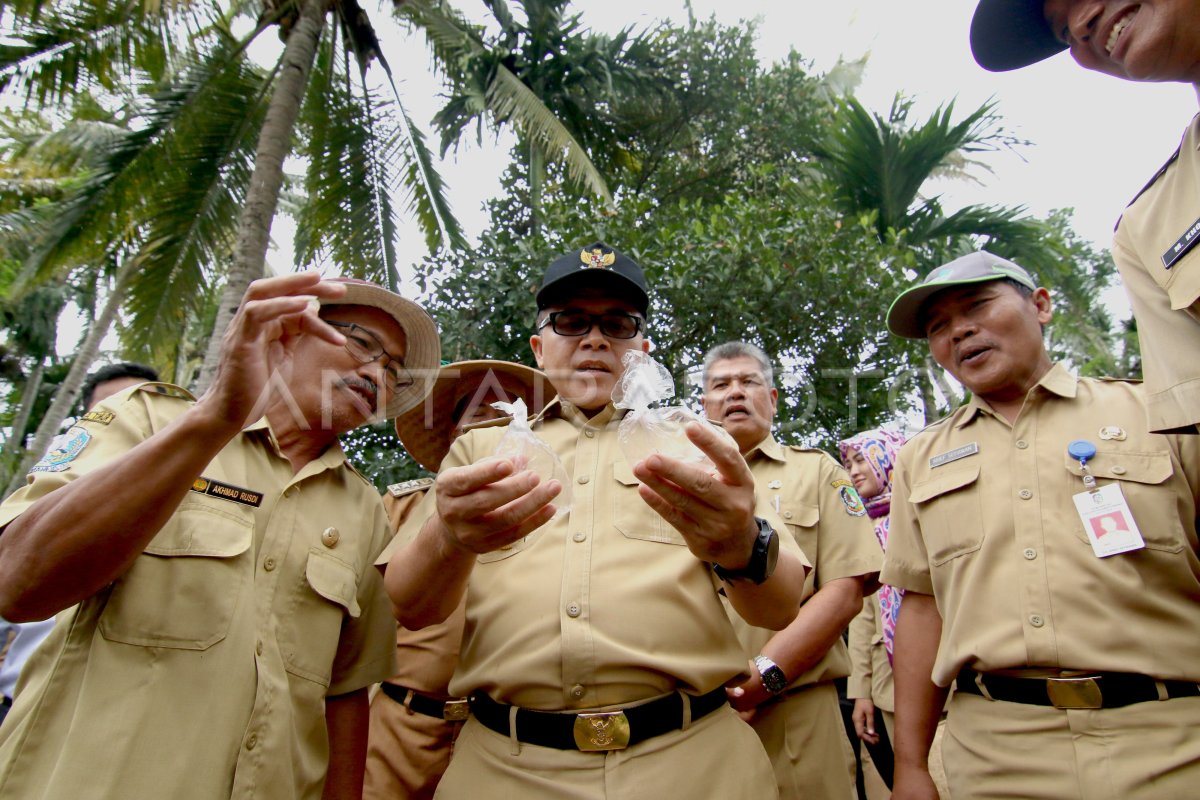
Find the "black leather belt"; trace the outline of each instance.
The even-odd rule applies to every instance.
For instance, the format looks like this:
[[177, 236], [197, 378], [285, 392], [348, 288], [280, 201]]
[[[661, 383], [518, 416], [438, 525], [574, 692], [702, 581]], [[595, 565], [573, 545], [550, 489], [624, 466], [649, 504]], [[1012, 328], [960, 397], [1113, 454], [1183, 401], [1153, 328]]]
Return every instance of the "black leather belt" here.
[[395, 684], [384, 682], [379, 686], [385, 695], [412, 711], [431, 717], [448, 721], [462, 721], [467, 719], [469, 715], [468, 701], [464, 699], [443, 701]]
[[[956, 678], [957, 691], [988, 697], [995, 700], [1068, 709], [1093, 709], [1122, 707], [1137, 703], [1161, 700], [1158, 685], [1163, 684], [1167, 699], [1200, 696], [1200, 687], [1195, 683], [1171, 680], [1160, 681], [1147, 676], [1128, 673], [1084, 673], [1052, 677], [1021, 677], [992, 673], [980, 673], [965, 667]], [[977, 683], [977, 678], [984, 685], [982, 690]]]
[[[575, 713], [554, 713], [517, 708], [515, 722], [516, 738], [523, 743], [565, 750], [598, 751], [618, 750], [683, 727], [683, 699], [678, 692], [647, 703], [619, 710]], [[471, 698], [471, 710], [476, 719], [491, 730], [506, 736], [510, 735], [510, 710], [514, 707], [493, 701], [488, 695], [480, 694]], [[726, 693], [723, 686], [702, 696], [688, 696], [692, 721], [697, 720], [726, 704]]]

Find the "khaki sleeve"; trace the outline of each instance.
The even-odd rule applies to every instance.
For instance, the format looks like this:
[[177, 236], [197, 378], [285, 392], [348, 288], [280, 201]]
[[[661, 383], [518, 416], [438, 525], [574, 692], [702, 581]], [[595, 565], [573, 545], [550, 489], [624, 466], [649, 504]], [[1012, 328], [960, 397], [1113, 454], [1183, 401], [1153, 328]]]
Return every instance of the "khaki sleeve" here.
[[[390, 603], [384, 590], [382, 575], [370, 563], [359, 572], [357, 600], [361, 610], [358, 617], [344, 616], [327, 696], [346, 694], [392, 677], [396, 673], [395, 653], [396, 622], [392, 615]], [[389, 530], [382, 503], [372, 503], [372, 521], [378, 542], [386, 541]]]
[[[861, 500], [855, 505], [854, 500], [845, 496], [843, 490], [854, 491], [847, 472], [829, 456], [823, 456], [819, 489], [819, 552], [816, 580], [818, 589], [826, 583], [840, 578], [864, 576], [874, 579], [882, 567], [883, 553], [875, 535], [872, 521], [862, 510]], [[878, 588], [872, 579], [863, 589], [868, 595]]]
[[910, 502], [908, 453], [912, 452], [911, 445], [906, 445], [900, 452], [899, 462], [894, 473], [887, 549], [880, 581], [893, 586], [933, 596], [933, 588], [928, 559], [915, 506]]
[[875, 611], [876, 601], [869, 597], [865, 597], [861, 612], [851, 622], [848, 629], [848, 646], [851, 669], [847, 685], [847, 698], [854, 699], [872, 697], [872, 676], [873, 672], [871, 650], [871, 643], [876, 630]]
[[148, 395], [135, 388], [119, 393], [97, 405], [91, 412], [51, 443], [48, 453], [31, 470], [24, 485], [0, 505], [0, 529], [5, 526], [31, 506], [55, 490], [121, 456], [154, 433], [150, 403], [180, 404], [180, 411], [187, 409], [186, 401], [161, 395]]
[[[383, 495], [383, 502], [388, 519], [389, 541], [375, 562], [375, 566], [386, 567], [392, 555], [400, 548], [402, 542], [398, 533], [406, 521], [418, 509], [422, 507], [422, 502], [427, 495], [433, 496], [433, 492], [428, 489], [414, 491], [399, 498], [395, 497], [388, 492]], [[427, 508], [422, 514], [422, 520], [427, 519], [432, 510]]]

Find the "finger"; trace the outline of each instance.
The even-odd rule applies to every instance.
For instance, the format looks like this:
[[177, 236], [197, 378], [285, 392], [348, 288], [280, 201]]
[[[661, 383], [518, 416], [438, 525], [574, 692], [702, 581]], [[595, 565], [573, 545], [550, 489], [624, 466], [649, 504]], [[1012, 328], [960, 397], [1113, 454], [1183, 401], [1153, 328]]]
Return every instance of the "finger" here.
[[655, 454], [634, 466], [634, 475], [645, 485], [650, 485], [660, 494], [670, 500], [675, 499], [681, 501], [684, 508], [694, 505], [698, 505], [715, 510], [718, 496], [725, 487], [716, 480], [711, 473], [696, 465], [688, 464], [660, 454]]
[[657, 494], [655, 490], [645, 484], [638, 486], [639, 495], [651, 508], [685, 536], [694, 535], [698, 528], [696, 520], [681, 511]]
[[299, 327], [303, 332], [312, 334], [334, 345], [344, 345], [346, 341], [344, 334], [320, 318], [315, 311], [310, 308], [299, 317]]
[[514, 470], [512, 463], [507, 459], [491, 457], [469, 465], [447, 469], [439, 474], [436, 481], [438, 492], [449, 497], [462, 497], [513, 474]]
[[688, 439], [700, 449], [712, 462], [718, 472], [726, 482], [735, 485], [753, 484], [753, 478], [745, 460], [737, 449], [719, 435], [712, 426], [694, 421], [687, 424], [685, 431]]
[[313, 296], [324, 299], [338, 299], [346, 294], [346, 285], [339, 282], [323, 281], [319, 272], [312, 270], [293, 273], [261, 279], [251, 282], [243, 297], [243, 301], [263, 299], [291, 295], [302, 295]]
[[516, 498], [486, 515], [486, 523], [494, 524], [498, 531], [525, 526], [530, 518], [547, 507], [550, 502], [562, 492], [562, 484], [555, 479], [544, 484], [536, 485]]
[[537, 510], [518, 525], [500, 532], [499, 534], [488, 538], [485, 547], [479, 552], [491, 552], [509, 545], [530, 534], [550, 521], [553, 517], [557, 509], [552, 504], [546, 504]]
[[648, 487], [678, 510], [686, 514], [697, 516], [696, 511], [702, 512], [706, 509], [711, 510], [711, 506], [701, 497], [693, 494], [674, 482], [665, 479], [658, 473], [650, 469], [646, 462], [642, 462], [634, 467], [634, 475], [640, 480], [642, 485]]

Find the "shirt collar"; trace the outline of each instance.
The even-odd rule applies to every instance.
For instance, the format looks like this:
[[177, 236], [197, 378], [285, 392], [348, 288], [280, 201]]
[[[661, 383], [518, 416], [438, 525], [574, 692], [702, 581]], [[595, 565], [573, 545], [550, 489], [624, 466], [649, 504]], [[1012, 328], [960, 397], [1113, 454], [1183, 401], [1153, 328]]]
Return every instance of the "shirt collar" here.
[[[1076, 397], [1078, 379], [1060, 362], [1056, 362], [1030, 391], [1030, 395], [1039, 390], [1043, 390], [1057, 396], [1070, 399]], [[955, 428], [962, 428], [982, 413], [995, 416], [995, 412], [985, 400], [973, 395], [965, 407], [960, 419], [955, 424]]]
[[614, 425], [626, 415], [626, 409], [618, 409], [609, 402], [600, 412], [591, 417], [572, 403], [560, 397], [549, 403], [534, 421], [540, 421], [546, 418], [557, 417], [568, 421], [577, 428], [589, 427], [595, 429], [601, 429]]
[[747, 462], [753, 457], [755, 453], [759, 453], [772, 460], [779, 462], [787, 462], [782, 445], [778, 443], [770, 433], [764, 439], [748, 451], [745, 456]]

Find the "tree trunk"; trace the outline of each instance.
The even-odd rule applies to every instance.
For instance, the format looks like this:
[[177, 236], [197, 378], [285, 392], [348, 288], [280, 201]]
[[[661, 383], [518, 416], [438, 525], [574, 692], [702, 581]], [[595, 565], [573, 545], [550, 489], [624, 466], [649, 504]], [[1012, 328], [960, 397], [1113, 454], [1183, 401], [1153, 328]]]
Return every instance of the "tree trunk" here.
[[[42, 381], [45, 365], [45, 358], [40, 356], [26, 379], [22, 394], [20, 407], [12, 425], [11, 434], [3, 449], [3, 464], [7, 465], [23, 447], [26, 429], [34, 407]], [[12, 476], [5, 469], [0, 475], [0, 481], [7, 485]]]
[[292, 136], [325, 20], [325, 0], [301, 0], [299, 17], [289, 34], [281, 60], [282, 66], [259, 138], [254, 170], [239, 224], [233, 264], [220, 299], [214, 326], [195, 393], [200, 394], [210, 385], [216, 372], [224, 333], [235, 313], [249, 284], [263, 275], [271, 225], [276, 211], [283, 178], [283, 161], [290, 152]]
[[530, 196], [530, 230], [532, 237], [536, 238], [540, 232], [541, 218], [541, 202], [542, 190], [545, 178], [545, 162], [544, 155], [536, 142], [530, 141], [529, 172]]
[[133, 270], [133, 259], [122, 263], [101, 313], [89, 330], [74, 357], [70, 370], [38, 427], [33, 442], [27, 450], [22, 461], [12, 476], [4, 493], [6, 497], [24, 485], [29, 468], [44, 455], [78, 397], [89, 371], [99, 352], [100, 344], [115, 320], [123, 300], [128, 280]]

